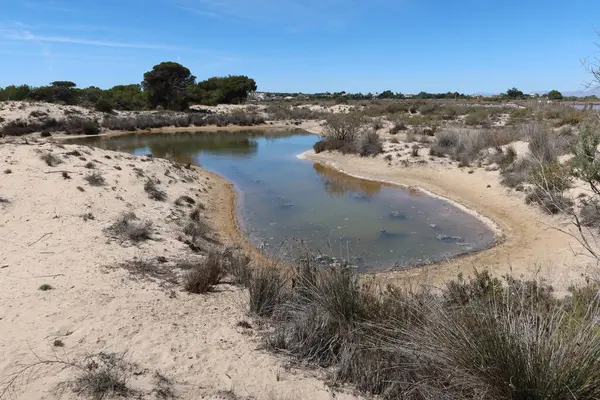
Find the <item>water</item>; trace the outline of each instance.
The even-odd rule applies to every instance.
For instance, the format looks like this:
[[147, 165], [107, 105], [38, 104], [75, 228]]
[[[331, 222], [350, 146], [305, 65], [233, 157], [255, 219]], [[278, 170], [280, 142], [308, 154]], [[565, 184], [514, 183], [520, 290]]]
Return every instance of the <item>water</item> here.
[[391, 185], [353, 178], [319, 164], [297, 159], [296, 155], [310, 149], [318, 137], [308, 134], [281, 134], [254, 132], [223, 133], [135, 135], [100, 138], [85, 138], [84, 143], [114, 150], [126, 151], [138, 155], [152, 154], [160, 158], [170, 154], [182, 163], [192, 163], [217, 173], [233, 182], [239, 194], [238, 213], [240, 223], [254, 244], [276, 254], [286, 254], [297, 247], [289, 244], [302, 241], [312, 248], [330, 256], [348, 259], [361, 270], [381, 270], [437, 261], [490, 246], [494, 239], [493, 233], [478, 219], [462, 211], [443, 200]]

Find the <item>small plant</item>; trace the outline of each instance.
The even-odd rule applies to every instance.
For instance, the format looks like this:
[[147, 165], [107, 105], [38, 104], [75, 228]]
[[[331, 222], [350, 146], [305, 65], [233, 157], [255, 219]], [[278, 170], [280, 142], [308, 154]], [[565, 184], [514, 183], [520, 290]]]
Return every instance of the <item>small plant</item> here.
[[107, 232], [120, 238], [134, 242], [139, 242], [151, 239], [152, 229], [152, 222], [148, 221], [138, 221], [138, 217], [132, 212], [125, 212], [107, 229]]
[[68, 172], [67, 171], [63, 171], [62, 174], [62, 176], [64, 180], [68, 180], [71, 179], [71, 178]]
[[96, 167], [95, 163], [91, 162], [87, 162], [84, 166], [85, 168], [90, 169], [95, 169]]
[[85, 189], [83, 187], [79, 186], [77, 186], [77, 190], [79, 190], [81, 192], [85, 192]]
[[41, 284], [38, 289], [41, 291], [48, 291], [53, 289], [53, 287], [49, 284]]
[[248, 288], [250, 296], [249, 305], [250, 311], [256, 315], [262, 317], [268, 317], [272, 316], [277, 306], [282, 303], [285, 297], [285, 292], [286, 282], [280, 271], [272, 267], [262, 267], [254, 270], [251, 276]]
[[105, 179], [101, 173], [97, 172], [93, 172], [85, 177], [84, 179], [92, 186], [104, 186], [106, 183]]
[[224, 262], [224, 258], [223, 254], [215, 251], [210, 251], [205, 261], [197, 264], [188, 274], [185, 279], [185, 290], [191, 293], [198, 294], [203, 294], [212, 290], [214, 286], [218, 284], [225, 275]]
[[195, 220], [190, 220], [185, 226], [183, 232], [187, 235], [191, 237], [193, 241], [204, 238], [211, 232], [211, 228], [207, 223], [200, 219]]
[[95, 220], [95, 216], [90, 212], [91, 213], [86, 213], [82, 215], [82, 219], [86, 222], [90, 220]]
[[167, 193], [159, 189], [155, 181], [151, 179], [148, 179], [145, 184], [144, 186], [144, 190], [148, 193], [148, 197], [153, 200], [160, 201], [165, 201], [167, 198]]
[[185, 195], [181, 195], [175, 202], [175, 204], [179, 206], [183, 205], [184, 204], [193, 205], [197, 202], [194, 199], [189, 196]]
[[7, 174], [11, 174], [12, 172], [12, 170], [11, 169], [8, 169], [4, 170], [4, 173]]
[[62, 163], [63, 161], [57, 156], [52, 153], [48, 152], [43, 154], [40, 157], [48, 166], [53, 167], [58, 165]]
[[413, 144], [411, 151], [411, 155], [414, 157], [418, 157], [419, 155], [420, 146], [416, 144], [414, 146]]

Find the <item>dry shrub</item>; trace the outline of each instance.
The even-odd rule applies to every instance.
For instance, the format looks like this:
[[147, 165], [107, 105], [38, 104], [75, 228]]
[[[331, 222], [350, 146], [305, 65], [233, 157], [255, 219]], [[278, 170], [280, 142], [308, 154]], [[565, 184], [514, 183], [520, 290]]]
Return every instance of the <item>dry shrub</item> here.
[[400, 119], [395, 121], [393, 126], [390, 131], [390, 134], [394, 135], [401, 131], [403, 131], [407, 130], [406, 122], [404, 119]]
[[570, 213], [573, 206], [573, 201], [565, 196], [560, 192], [557, 192], [545, 189], [541, 187], [534, 187], [532, 191], [528, 193], [525, 200], [528, 205], [534, 203], [539, 205], [543, 210], [549, 214]]
[[533, 158], [539, 162], [545, 164], [556, 163], [560, 152], [557, 146], [556, 139], [552, 132], [550, 132], [548, 128], [540, 124], [531, 124], [524, 126], [524, 130], [525, 136], [527, 136], [529, 141], [529, 150]]
[[324, 131], [324, 135], [327, 140], [331, 140], [350, 143], [356, 142], [361, 132], [361, 130], [365, 122], [363, 115], [358, 113], [352, 113], [350, 114], [333, 114], [328, 117], [327, 120]]
[[89, 174], [83, 178], [92, 186], [104, 186], [106, 183], [106, 181], [102, 174], [98, 172], [94, 172]]
[[501, 173], [502, 178], [501, 180], [501, 184], [509, 187], [514, 188], [526, 182], [529, 176], [531, 171], [535, 165], [533, 161], [528, 158], [517, 159], [517, 160], [510, 164], [504, 164]]
[[580, 220], [582, 225], [587, 227], [591, 227], [600, 228], [600, 204], [596, 201], [585, 202], [580, 211]]
[[476, 108], [469, 113], [465, 119], [465, 125], [470, 126], [481, 126], [486, 127], [490, 125], [489, 115], [491, 111], [486, 108]]
[[271, 317], [272, 329], [265, 331], [271, 348], [313, 365], [328, 368], [339, 383], [351, 383], [361, 390], [385, 399], [409, 398], [422, 399], [531, 399], [598, 398], [600, 394], [600, 338], [597, 325], [600, 315], [597, 286], [572, 289], [571, 295], [560, 299], [554, 296], [552, 288], [540, 281], [525, 281], [510, 277], [499, 280], [484, 271], [467, 280], [459, 278], [436, 292], [426, 287], [403, 289], [391, 286], [381, 290], [358, 279], [350, 269], [315, 267], [309, 262], [298, 267], [289, 286], [281, 273], [271, 269], [257, 279], [258, 287], [270, 289], [251, 293], [250, 301], [270, 305], [259, 315]]
[[261, 267], [253, 270], [248, 283], [249, 295], [249, 308], [252, 313], [260, 317], [268, 317], [272, 316], [275, 310], [285, 299], [286, 289], [288, 282], [283, 276], [282, 272], [274, 267]]
[[418, 157], [419, 155], [420, 146], [416, 144], [412, 146], [411, 151], [411, 155], [414, 157]]
[[158, 188], [157, 184], [154, 180], [150, 179], [149, 179], [145, 182], [144, 189], [146, 193], [147, 193], [149, 198], [156, 201], [166, 201], [167, 197], [167, 196], [166, 192]]
[[213, 290], [214, 286], [220, 283], [226, 273], [224, 266], [224, 256], [222, 252], [210, 251], [204, 261], [197, 264], [187, 275], [185, 279], [185, 290], [191, 293], [198, 294], [203, 294]]
[[191, 237], [194, 242], [200, 239], [205, 239], [207, 235], [212, 231], [210, 227], [204, 220], [200, 219], [194, 220], [190, 220], [185, 226], [183, 232], [187, 235]]
[[133, 242], [139, 242], [151, 239], [152, 229], [152, 222], [148, 221], [140, 221], [134, 212], [124, 212], [110, 227], [106, 228], [108, 233], [124, 240], [129, 240]]
[[383, 152], [383, 146], [380, 137], [376, 132], [373, 131], [364, 132], [358, 139], [357, 146], [360, 157], [375, 156]]
[[48, 166], [53, 167], [58, 165], [62, 163], [63, 161], [56, 155], [50, 152], [48, 152], [41, 155], [40, 156], [40, 157]]

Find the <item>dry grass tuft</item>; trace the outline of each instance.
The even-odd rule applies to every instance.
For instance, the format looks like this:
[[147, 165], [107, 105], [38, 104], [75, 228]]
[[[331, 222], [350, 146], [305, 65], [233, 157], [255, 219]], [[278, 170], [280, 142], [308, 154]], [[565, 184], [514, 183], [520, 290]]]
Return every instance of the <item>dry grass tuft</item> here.
[[84, 178], [91, 186], [95, 186], [97, 187], [106, 185], [106, 181], [104, 177], [101, 173], [97, 172], [94, 172], [89, 174]]
[[224, 265], [225, 265], [224, 255], [222, 252], [210, 251], [207, 256], [206, 260], [197, 264], [188, 274], [185, 279], [185, 290], [191, 293], [198, 294], [204, 294], [213, 290], [214, 286], [220, 283], [226, 273]]
[[53, 167], [58, 165], [62, 163], [63, 162], [59, 157], [54, 154], [50, 152], [48, 152], [41, 155], [40, 156], [40, 157], [48, 166]]
[[148, 197], [153, 200], [160, 201], [166, 201], [167, 197], [167, 196], [166, 192], [158, 188], [157, 184], [154, 180], [150, 179], [148, 179], [145, 184], [144, 186], [144, 190], [148, 193]]
[[112, 235], [124, 240], [129, 240], [136, 243], [151, 239], [152, 229], [152, 222], [148, 221], [138, 221], [138, 217], [132, 212], [126, 212], [121, 215], [106, 231]]

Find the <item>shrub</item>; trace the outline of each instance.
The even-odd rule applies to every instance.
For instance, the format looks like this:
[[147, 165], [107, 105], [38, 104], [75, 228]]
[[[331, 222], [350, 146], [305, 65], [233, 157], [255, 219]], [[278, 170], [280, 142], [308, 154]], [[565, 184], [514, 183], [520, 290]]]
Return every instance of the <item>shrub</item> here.
[[596, 201], [592, 201], [584, 204], [580, 211], [580, 220], [582, 225], [587, 227], [591, 227], [600, 228], [600, 204]]
[[82, 396], [92, 399], [100, 399], [118, 397], [128, 397], [135, 392], [128, 386], [128, 382], [132, 374], [132, 367], [124, 360], [122, 355], [101, 352], [96, 355], [88, 356], [84, 362], [77, 369], [78, 375], [74, 381], [70, 383], [74, 392]]
[[204, 239], [211, 231], [210, 226], [205, 222], [199, 218], [195, 220], [191, 220], [185, 225], [184, 230], [184, 234], [190, 236], [194, 242], [200, 239]]
[[84, 178], [91, 186], [104, 186], [106, 183], [106, 181], [102, 174], [98, 172], [94, 172], [89, 174]]
[[7, 123], [0, 132], [2, 135], [11, 136], [20, 136], [32, 133], [42, 131], [42, 126], [37, 123], [33, 123], [29, 124], [29, 123], [22, 121], [18, 120]]
[[215, 285], [219, 284], [225, 275], [224, 262], [224, 257], [223, 253], [215, 251], [210, 251], [204, 261], [198, 264], [187, 274], [185, 281], [185, 290], [191, 293], [198, 294], [203, 294], [212, 290]]
[[407, 129], [407, 128], [406, 124], [404, 120], [398, 120], [394, 122], [394, 126], [391, 128], [390, 133], [390, 134], [394, 135], [401, 131], [403, 131]]
[[557, 163], [559, 153], [556, 142], [556, 138], [550, 133], [546, 127], [538, 124], [531, 124], [524, 127], [527, 136], [529, 140], [529, 151], [534, 159], [543, 164]]
[[572, 177], [568, 168], [558, 163], [552, 163], [550, 164], [537, 164], [531, 171], [529, 175], [529, 182], [534, 185], [553, 192], [559, 193], [563, 192], [572, 186]]
[[100, 112], [108, 113], [112, 113], [114, 109], [114, 105], [109, 99], [105, 98], [101, 98], [96, 102], [95, 107], [95, 109]]
[[467, 116], [464, 121], [466, 126], [487, 126], [490, 124], [489, 117], [490, 113], [488, 109], [484, 108], [477, 108], [470, 112]]
[[262, 267], [254, 269], [251, 275], [248, 287], [249, 291], [249, 308], [251, 312], [260, 317], [268, 317], [272, 316], [277, 306], [281, 304], [285, 297], [286, 281], [278, 269], [270, 267]]
[[39, 290], [42, 291], [48, 291], [53, 289], [53, 287], [51, 285], [47, 284], [43, 284], [39, 286]]
[[150, 179], [149, 179], [145, 182], [144, 189], [150, 199], [158, 201], [166, 201], [167, 197], [167, 193], [159, 189], [155, 181]]
[[573, 204], [572, 200], [566, 197], [560, 192], [556, 192], [539, 187], [536, 187], [527, 195], [525, 200], [527, 204], [536, 203], [545, 211], [549, 214], [568, 213], [572, 210]]
[[359, 280], [350, 269], [316, 267], [309, 261], [297, 267], [290, 286], [286, 286], [280, 271], [270, 269], [268, 277], [257, 280], [261, 285], [273, 289], [251, 294], [250, 301], [270, 299], [256, 303], [272, 305], [259, 315], [271, 317], [271, 329], [266, 331], [271, 349], [280, 350], [302, 361], [330, 369], [338, 382], [352, 383], [362, 390], [385, 399], [407, 398], [490, 399], [528, 399], [593, 398], [600, 396], [600, 338], [597, 325], [600, 314], [600, 304], [596, 287], [573, 289], [570, 296], [560, 300], [553, 296], [552, 288], [539, 281], [523, 281], [509, 276], [500, 281], [484, 271], [467, 280], [461, 278], [436, 291], [423, 287], [413, 290], [390, 286], [383, 290], [375, 291], [375, 287]]
[[138, 221], [138, 217], [132, 212], [125, 212], [117, 220], [117, 221], [107, 228], [107, 232], [124, 240], [129, 240], [135, 243], [151, 239], [152, 229], [152, 222], [148, 221]]
[[351, 143], [357, 140], [361, 131], [361, 129], [364, 123], [364, 117], [360, 114], [355, 113], [351, 114], [333, 114], [328, 117], [327, 120], [324, 131], [324, 135], [327, 140], [341, 141], [342, 142]]
[[528, 158], [523, 158], [516, 161], [509, 165], [504, 166], [501, 171], [501, 177], [502, 175], [501, 184], [502, 184], [511, 188], [515, 188], [520, 185], [526, 182], [529, 177], [531, 171], [534, 167], [535, 164]]
[[96, 135], [100, 133], [100, 126], [98, 122], [94, 120], [91, 120], [79, 117], [72, 117], [64, 122], [64, 131], [69, 134], [77, 134], [92, 135]]
[[42, 154], [40, 157], [48, 166], [53, 167], [58, 165], [62, 163], [63, 162], [59, 157], [54, 154], [50, 152], [49, 152]]
[[361, 157], [375, 156], [383, 152], [383, 146], [380, 137], [377, 133], [373, 131], [369, 131], [361, 135], [358, 140], [358, 152]]
[[416, 144], [414, 146], [413, 144], [411, 151], [411, 155], [414, 157], [418, 157], [419, 155], [420, 146]]
[[252, 270], [250, 266], [251, 259], [245, 254], [229, 249], [223, 253], [225, 260], [224, 268], [226, 272], [232, 279], [234, 284], [240, 285], [244, 287], [249, 287], [252, 277]]

